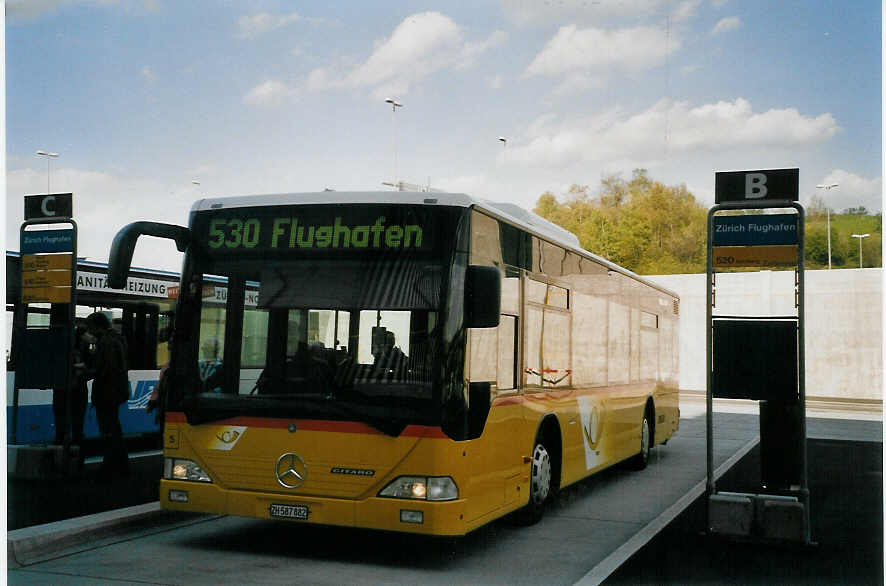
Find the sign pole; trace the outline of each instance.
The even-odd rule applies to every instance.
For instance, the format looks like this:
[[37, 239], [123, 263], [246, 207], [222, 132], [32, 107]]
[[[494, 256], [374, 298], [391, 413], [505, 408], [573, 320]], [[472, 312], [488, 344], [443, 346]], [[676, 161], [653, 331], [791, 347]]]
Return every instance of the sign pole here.
[[[707, 224], [706, 303], [707, 500], [707, 528], [709, 532], [744, 537], [754, 537], [772, 542], [795, 541], [811, 544], [805, 405], [805, 211], [799, 203], [799, 169], [776, 169], [769, 170], [716, 173], [715, 205], [709, 209]], [[762, 489], [770, 489], [769, 494], [717, 493], [713, 467], [713, 397], [755, 399], [760, 406]], [[795, 266], [794, 292], [796, 316], [746, 316], [714, 315], [717, 270], [744, 267], [776, 267]], [[715, 215], [719, 212], [776, 209], [794, 208], [795, 214]]]
[[[76, 281], [78, 227], [73, 218], [72, 194], [31, 195], [24, 198], [24, 220], [20, 229], [21, 273], [21, 296], [19, 307], [32, 303], [50, 303], [53, 307], [64, 304], [66, 311], [50, 311], [49, 341], [56, 338], [63, 342], [61, 377], [49, 372], [53, 394], [60, 387], [64, 393], [65, 411], [64, 421], [55, 421], [56, 426], [64, 424], [62, 463], [67, 474], [71, 457], [74, 366], [73, 361], [75, 340], [76, 298]], [[48, 226], [67, 223], [71, 229], [54, 230], [27, 230], [33, 226]], [[20, 371], [15, 378], [14, 397], [17, 408], [18, 391], [25, 381]], [[53, 321], [64, 316], [60, 337], [53, 333]], [[17, 409], [13, 410], [13, 441], [16, 441]], [[19, 344], [27, 338], [27, 323], [21, 325], [26, 335], [18, 335]], [[56, 357], [50, 357], [47, 362], [58, 364]]]

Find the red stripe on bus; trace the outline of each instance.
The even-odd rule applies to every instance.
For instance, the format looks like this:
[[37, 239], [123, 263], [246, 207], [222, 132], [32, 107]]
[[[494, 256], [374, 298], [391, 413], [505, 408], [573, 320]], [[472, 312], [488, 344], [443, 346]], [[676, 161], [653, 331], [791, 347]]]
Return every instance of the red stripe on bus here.
[[[364, 423], [323, 420], [297, 420], [271, 418], [247, 417], [243, 416], [226, 419], [214, 422], [215, 425], [232, 425], [257, 428], [286, 429], [293, 421], [299, 430], [366, 434], [371, 435], [383, 435], [380, 431]], [[443, 438], [447, 437], [439, 427], [416, 425], [408, 425], [400, 435], [404, 437]], [[183, 412], [168, 412], [166, 416], [166, 423], [188, 423]]]

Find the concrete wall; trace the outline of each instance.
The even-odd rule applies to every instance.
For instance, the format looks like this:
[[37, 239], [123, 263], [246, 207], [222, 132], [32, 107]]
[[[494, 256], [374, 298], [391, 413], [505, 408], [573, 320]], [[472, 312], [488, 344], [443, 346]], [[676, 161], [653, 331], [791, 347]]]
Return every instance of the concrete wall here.
[[[808, 397], [827, 397], [882, 400], [883, 364], [882, 341], [883, 309], [883, 279], [882, 268], [805, 271], [806, 298], [805, 344], [806, 352], [806, 392]], [[794, 271], [761, 271], [746, 273], [723, 273], [717, 275], [715, 315], [740, 315], [761, 316], [794, 315]], [[654, 276], [648, 278], [680, 294], [680, 388], [687, 390], [704, 390], [706, 385], [705, 370], [706, 358], [705, 313], [705, 274], [680, 275]]]

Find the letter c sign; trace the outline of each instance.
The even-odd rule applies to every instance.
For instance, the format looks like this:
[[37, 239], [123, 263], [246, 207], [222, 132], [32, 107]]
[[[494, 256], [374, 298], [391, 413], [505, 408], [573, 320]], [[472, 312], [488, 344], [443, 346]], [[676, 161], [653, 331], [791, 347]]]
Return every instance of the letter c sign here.
[[[41, 210], [44, 216], [50, 217], [55, 215], [55, 196], [49, 196], [44, 198], [41, 204]], [[50, 208], [50, 204], [53, 204], [51, 210]]]
[[24, 213], [25, 220], [44, 218], [71, 218], [73, 210], [72, 199], [72, 194], [66, 193], [56, 194], [26, 195], [24, 199], [25, 206]]

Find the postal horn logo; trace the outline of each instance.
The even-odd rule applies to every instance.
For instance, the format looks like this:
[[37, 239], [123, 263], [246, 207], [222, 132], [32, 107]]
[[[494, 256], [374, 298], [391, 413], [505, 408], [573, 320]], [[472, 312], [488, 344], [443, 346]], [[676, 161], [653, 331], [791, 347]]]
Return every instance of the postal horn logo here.
[[587, 426], [583, 426], [583, 431], [588, 445], [592, 450], [596, 450], [598, 446], [602, 430], [602, 421], [601, 412], [595, 404], [592, 408]]

